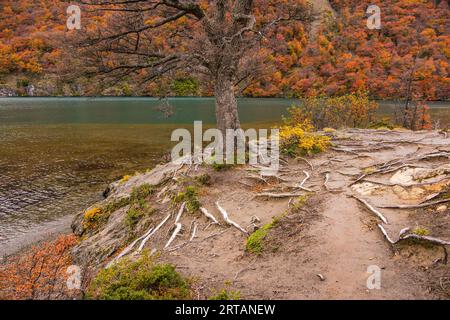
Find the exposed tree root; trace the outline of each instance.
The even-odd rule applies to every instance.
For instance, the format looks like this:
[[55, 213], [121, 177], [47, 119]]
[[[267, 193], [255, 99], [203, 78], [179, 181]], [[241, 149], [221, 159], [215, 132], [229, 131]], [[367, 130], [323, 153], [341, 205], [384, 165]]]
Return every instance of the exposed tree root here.
[[145, 234], [135, 240], [128, 246], [116, 257], [107, 264], [105, 268], [109, 268], [110, 267], [124, 256], [130, 252], [133, 248], [137, 242], [138, 242], [149, 235], [153, 230], [155, 228], [151, 227]]
[[255, 197], [261, 197], [278, 198], [297, 197], [305, 194], [303, 193], [274, 193], [266, 192], [264, 193], [260, 193], [255, 195]]
[[360, 181], [386, 186], [391, 186], [391, 187], [395, 186], [406, 187], [406, 188], [411, 187], [415, 187], [426, 186], [436, 184], [446, 180], [450, 180], [450, 177], [445, 177], [436, 181], [420, 183], [412, 184], [408, 184], [394, 183], [377, 181], [369, 179], [363, 179]]
[[312, 163], [308, 160], [306, 158], [300, 157], [296, 157], [296, 160], [300, 159], [301, 160], [307, 163], [310, 167], [312, 171], [314, 171], [314, 167]]
[[384, 228], [381, 224], [378, 224], [378, 226], [381, 231], [389, 243], [393, 245], [405, 240], [410, 239], [414, 239], [424, 241], [432, 244], [445, 246], [450, 245], [450, 241], [444, 240], [437, 238], [429, 236], [423, 236], [412, 233], [409, 233], [410, 229], [411, 228], [405, 228], [400, 231], [398, 240], [395, 241], [391, 239]]
[[302, 188], [306, 181], [310, 178], [310, 174], [306, 171], [303, 171], [304, 175], [305, 173], [305, 177], [302, 181], [298, 187], [301, 188]]
[[208, 212], [206, 208], [200, 207], [200, 211], [209, 219], [213, 221], [214, 224], [220, 224], [216, 218], [210, 213]]
[[254, 174], [247, 174], [246, 178], [253, 179], [264, 182], [264, 183], [268, 184], [268, 181], [262, 177]]
[[222, 215], [223, 219], [229, 224], [233, 226], [242, 232], [246, 235], [249, 233], [238, 224], [230, 219], [229, 218], [228, 214], [225, 209], [220, 206], [218, 202], [216, 202], [216, 205], [219, 211]]
[[184, 210], [186, 203], [187, 202], [183, 202], [176, 217], [175, 222], [175, 229], [170, 238], [166, 244], [164, 248], [165, 249], [169, 247], [181, 230], [183, 226], [179, 221]]
[[139, 247], [136, 251], [137, 252], [141, 252], [146, 243], [150, 237], [154, 234], [164, 225], [166, 221], [170, 218], [171, 214], [168, 214], [166, 218], [149, 234], [143, 239]]
[[369, 203], [365, 200], [356, 196], [352, 195], [352, 197], [356, 199], [362, 203], [373, 213], [377, 216], [386, 224], [388, 224], [388, 220], [384, 217], [385, 216], [376, 209]]
[[430, 202], [423, 203], [416, 205], [380, 205], [377, 207], [382, 208], [403, 209], [407, 209], [424, 208], [430, 206], [436, 205], [438, 204], [450, 202], [450, 199], [443, 199], [439, 200]]
[[166, 244], [164, 248], [165, 249], [169, 247], [171, 243], [172, 243], [183, 227], [181, 223], [176, 223], [176, 227], [172, 235]]

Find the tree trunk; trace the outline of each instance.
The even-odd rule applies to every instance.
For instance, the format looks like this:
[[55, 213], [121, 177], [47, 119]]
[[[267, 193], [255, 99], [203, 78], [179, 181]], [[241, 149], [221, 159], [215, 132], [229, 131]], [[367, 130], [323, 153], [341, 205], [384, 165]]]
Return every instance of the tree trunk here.
[[216, 115], [217, 127], [224, 135], [226, 129], [236, 129], [240, 128], [240, 124], [237, 107], [237, 101], [235, 95], [234, 89], [234, 85], [231, 77], [225, 76], [219, 76], [216, 81], [215, 86], [215, 99]]

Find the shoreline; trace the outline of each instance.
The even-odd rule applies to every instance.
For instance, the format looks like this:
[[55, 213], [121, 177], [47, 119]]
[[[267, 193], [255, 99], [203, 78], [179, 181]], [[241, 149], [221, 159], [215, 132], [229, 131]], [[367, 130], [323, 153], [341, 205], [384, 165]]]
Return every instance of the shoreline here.
[[0, 248], [1, 254], [0, 258], [4, 261], [8, 258], [19, 255], [22, 253], [27, 251], [36, 245], [56, 239], [60, 235], [72, 233], [71, 224], [75, 214], [71, 214], [38, 226], [18, 237], [11, 240], [7, 240], [3, 243], [0, 244]]

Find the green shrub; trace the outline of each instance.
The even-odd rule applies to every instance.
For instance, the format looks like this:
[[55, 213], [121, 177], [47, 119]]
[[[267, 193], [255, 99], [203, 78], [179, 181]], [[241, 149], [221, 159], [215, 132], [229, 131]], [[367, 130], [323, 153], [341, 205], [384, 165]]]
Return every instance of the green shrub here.
[[145, 199], [147, 196], [151, 195], [154, 191], [153, 187], [149, 184], [143, 184], [143, 185], [133, 188], [133, 189], [130, 195], [131, 201], [135, 202], [141, 199]]
[[186, 202], [186, 208], [189, 213], [193, 213], [200, 209], [200, 203], [197, 196], [197, 191], [194, 186], [187, 186], [185, 192], [182, 192], [178, 193], [174, 200], [177, 203]]
[[141, 220], [144, 215], [144, 213], [141, 208], [136, 208], [132, 207], [127, 211], [125, 221], [128, 227], [131, 229]]
[[101, 210], [109, 216], [112, 213], [125, 206], [130, 204], [131, 199], [128, 197], [124, 197], [122, 198], [116, 199], [107, 203]]
[[247, 239], [246, 246], [246, 250], [251, 253], [260, 254], [261, 254], [264, 248], [264, 239], [265, 239], [267, 235], [269, 230], [275, 226], [280, 220], [280, 218], [274, 218], [271, 223], [269, 223], [265, 225], [259, 229], [253, 232]]
[[194, 96], [198, 95], [199, 89], [199, 84], [197, 80], [193, 78], [179, 78], [181, 79], [176, 79], [172, 84], [171, 88], [173, 92], [176, 96]]
[[287, 125], [294, 126], [299, 123], [303, 123], [305, 120], [309, 120], [316, 129], [320, 130], [326, 127], [332, 128], [351, 127], [366, 127], [371, 123], [378, 105], [375, 101], [370, 101], [367, 92], [362, 92], [353, 93], [335, 97], [316, 96], [303, 99], [300, 105], [293, 106], [289, 109], [290, 117], [283, 120], [288, 121]]
[[186, 299], [190, 299], [190, 286], [189, 281], [176, 272], [175, 267], [169, 264], [155, 265], [149, 256], [144, 254], [140, 259], [134, 262], [127, 259], [121, 261], [107, 269], [102, 269], [91, 282], [87, 291], [87, 299], [110, 300], [158, 300], [162, 299], [167, 300]]
[[208, 300], [239, 300], [240, 298], [240, 292], [238, 291], [228, 291], [224, 289], [221, 291], [216, 293], [208, 298]]
[[195, 177], [195, 180], [199, 183], [203, 185], [209, 186], [211, 183], [211, 176], [208, 174], [206, 173], [199, 176]]
[[127, 225], [131, 227], [135, 225], [143, 215], [142, 209], [146, 207], [145, 198], [154, 192], [154, 190], [150, 184], [144, 184], [133, 189], [129, 197], [118, 198], [108, 202], [100, 208], [93, 208], [96, 210], [88, 210], [84, 216], [83, 225], [85, 230], [94, 230], [107, 221], [112, 213], [130, 204], [130, 208], [127, 212], [127, 215], [125, 220]]
[[414, 228], [412, 232], [417, 235], [422, 236], [428, 236], [430, 234], [429, 230], [423, 227], [417, 227], [415, 228]]

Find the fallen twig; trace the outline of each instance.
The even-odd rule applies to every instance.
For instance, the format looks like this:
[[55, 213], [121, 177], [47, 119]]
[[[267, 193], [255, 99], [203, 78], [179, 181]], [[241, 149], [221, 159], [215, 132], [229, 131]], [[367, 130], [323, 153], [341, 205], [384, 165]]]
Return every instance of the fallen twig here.
[[208, 236], [201, 240], [202, 241], [215, 237], [224, 233], [229, 229], [225, 229], [225, 230], [212, 234]]

